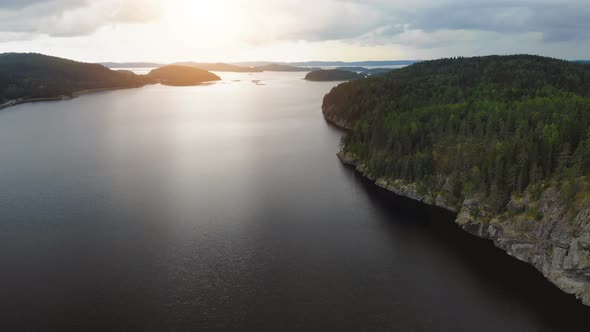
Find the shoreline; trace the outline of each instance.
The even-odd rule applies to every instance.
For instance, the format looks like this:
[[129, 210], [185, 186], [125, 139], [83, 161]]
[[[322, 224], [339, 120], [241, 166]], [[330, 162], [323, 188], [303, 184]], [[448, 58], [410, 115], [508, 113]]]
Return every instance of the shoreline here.
[[61, 96], [55, 97], [33, 98], [21, 98], [13, 100], [11, 100], [3, 104], [0, 104], [0, 110], [26, 103], [44, 102], [49, 101], [53, 101], [70, 100], [74, 98], [72, 97], [71, 97], [63, 95]]
[[134, 87], [123, 87], [103, 88], [82, 90], [73, 92], [71, 96], [63, 95], [52, 97], [28, 98], [22, 98], [11, 100], [0, 105], [0, 110], [3, 110], [15, 106], [28, 103], [44, 102], [59, 101], [70, 100], [89, 94], [108, 91], [121, 90], [141, 88], [146, 86], [148, 84], [140, 86]]
[[[419, 193], [415, 185], [404, 183], [398, 180], [390, 180], [383, 178], [376, 178], [367, 174], [364, 165], [350, 156], [338, 151], [337, 156], [341, 163], [354, 170], [377, 186], [403, 197], [444, 209], [457, 215], [454, 222], [463, 230], [479, 238], [491, 240], [497, 248], [501, 249], [509, 255], [534, 267], [551, 283], [565, 293], [573, 295], [584, 305], [590, 306], [590, 293], [589, 268], [579, 262], [587, 260], [578, 252], [583, 250], [575, 248], [583, 241], [576, 237], [566, 244], [556, 244], [544, 242], [534, 238], [529, 238], [527, 234], [519, 233], [515, 227], [503, 224], [497, 220], [483, 221], [473, 212], [480, 203], [475, 198], [467, 198], [458, 210], [447, 203], [443, 197]], [[553, 223], [549, 225], [552, 231], [559, 227]], [[538, 231], [547, 231], [542, 226]]]
[[140, 86], [126, 87], [117, 87], [105, 88], [89, 89], [72, 92], [72, 96], [63, 95], [52, 97], [28, 98], [22, 98], [11, 100], [0, 105], [0, 111], [14, 106], [27, 103], [44, 102], [70, 100], [86, 95], [101, 92], [120, 90], [125, 90], [142, 88], [146, 86], [151, 85], [160, 84], [166, 86], [180, 87], [195, 86], [214, 84], [216, 81], [208, 81], [197, 84], [187, 85], [170, 85], [164, 84], [160, 82], [152, 83], [145, 84]]

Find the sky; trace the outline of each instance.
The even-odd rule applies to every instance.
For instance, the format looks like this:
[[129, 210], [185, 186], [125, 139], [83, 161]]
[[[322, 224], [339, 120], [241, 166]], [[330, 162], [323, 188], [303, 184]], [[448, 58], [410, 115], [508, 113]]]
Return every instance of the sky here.
[[113, 61], [150, 61], [154, 62], [199, 61], [207, 62], [340, 60], [344, 61], [433, 59], [443, 57], [527, 53], [573, 60], [590, 58], [590, 0], [328, 0], [0, 0], [0, 52], [36, 52], [90, 62]]

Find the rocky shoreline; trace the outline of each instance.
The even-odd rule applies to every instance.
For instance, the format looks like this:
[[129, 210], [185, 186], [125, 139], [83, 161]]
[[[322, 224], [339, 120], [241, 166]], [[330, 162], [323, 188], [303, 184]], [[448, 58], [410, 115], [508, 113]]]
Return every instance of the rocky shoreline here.
[[[485, 212], [485, 202], [479, 197], [475, 196], [467, 199], [457, 207], [446, 200], [444, 193], [429, 193], [415, 184], [384, 178], [376, 178], [369, 175], [365, 166], [353, 156], [339, 152], [338, 156], [341, 162], [351, 166], [378, 186], [399, 195], [453, 212], [457, 215], [455, 222], [466, 231], [481, 238], [492, 240], [495, 245], [514, 257], [532, 265], [538, 270], [551, 282], [566, 293], [574, 295], [586, 305], [590, 306], [590, 202], [583, 199], [577, 208], [575, 215], [566, 216], [568, 208], [559, 202], [559, 188], [549, 187], [536, 199], [526, 196], [512, 198], [509, 204], [508, 212], [500, 216], [495, 216]], [[331, 123], [338, 125], [333, 119], [327, 119]]]

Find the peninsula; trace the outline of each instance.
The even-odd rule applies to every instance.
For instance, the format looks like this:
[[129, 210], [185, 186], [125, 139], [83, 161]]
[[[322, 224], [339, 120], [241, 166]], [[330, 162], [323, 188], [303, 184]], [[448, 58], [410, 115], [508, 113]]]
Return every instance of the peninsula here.
[[141, 87], [148, 84], [160, 83], [170, 85], [193, 85], [221, 79], [216, 75], [196, 68], [178, 66], [167, 66], [154, 70], [148, 75], [137, 75], [130, 71], [124, 70], [114, 71], [100, 64], [86, 63], [34, 53], [5, 53], [0, 55], [0, 109], [28, 102], [71, 99], [86, 93], [107, 90]]
[[423, 62], [376, 77], [341, 84], [325, 96], [322, 109], [326, 120], [348, 130], [339, 157], [380, 186], [398, 194], [458, 213], [455, 221], [470, 233], [493, 240], [495, 244], [517, 258], [533, 265], [548, 279], [564, 291], [575, 295], [590, 306], [590, 140], [590, 66], [541, 56], [515, 55], [446, 59]]
[[134, 88], [153, 82], [150, 78], [125, 72], [114, 71], [97, 64], [83, 63], [65, 59], [32, 53], [5, 53], [0, 55], [0, 108], [12, 106], [21, 102], [61, 99], [68, 99], [85, 92], [109, 89]]

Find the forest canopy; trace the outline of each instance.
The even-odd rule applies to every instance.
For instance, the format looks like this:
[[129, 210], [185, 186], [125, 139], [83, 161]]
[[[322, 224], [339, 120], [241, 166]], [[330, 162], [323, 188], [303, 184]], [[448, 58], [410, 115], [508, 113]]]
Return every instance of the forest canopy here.
[[345, 81], [363, 78], [366, 77], [364, 74], [360, 74], [356, 72], [352, 71], [336, 69], [330, 70], [318, 70], [309, 72], [306, 76], [304, 80], [313, 81]]
[[450, 201], [457, 206], [467, 197], [476, 194], [484, 194], [491, 208], [498, 211], [502, 210], [512, 195], [536, 188], [550, 181], [559, 183], [566, 199], [576, 193], [579, 178], [590, 173], [590, 66], [572, 62], [536, 56], [514, 55], [446, 59], [422, 62], [378, 77], [348, 82], [333, 89], [324, 99], [323, 111], [327, 119], [335, 120], [352, 130], [343, 140], [343, 150], [365, 164], [372, 175], [411, 182], [435, 192], [445, 187], [450, 194]]
[[165, 85], [178, 86], [188, 86], [202, 84], [200, 83], [221, 80], [218, 76], [205, 70], [193, 67], [176, 65], [169, 65], [152, 70], [148, 75], [151, 78]]
[[133, 87], [138, 87], [148, 83], [149, 79], [143, 76], [114, 71], [98, 64], [85, 63], [33, 53], [5, 53], [0, 55], [0, 103], [21, 98], [25, 99], [34, 98], [51, 98], [61, 96], [72, 96], [73, 93], [85, 90]]

